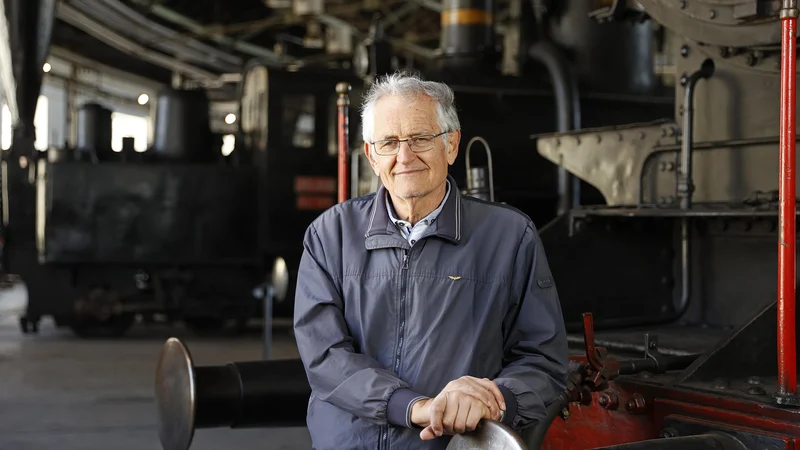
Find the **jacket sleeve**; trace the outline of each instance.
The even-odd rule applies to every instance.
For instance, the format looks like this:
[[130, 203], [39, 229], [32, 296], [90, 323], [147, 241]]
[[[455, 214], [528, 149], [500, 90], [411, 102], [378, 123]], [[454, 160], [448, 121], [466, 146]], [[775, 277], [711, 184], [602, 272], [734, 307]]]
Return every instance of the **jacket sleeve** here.
[[506, 412], [503, 422], [515, 429], [520, 430], [546, 417], [546, 408], [566, 387], [568, 368], [568, 351], [565, 327], [558, 296], [541, 241], [533, 225], [529, 224], [522, 239], [516, 258], [509, 309], [504, 320], [504, 349], [503, 368], [494, 380], [504, 395], [506, 406]]
[[387, 424], [411, 428], [410, 411], [414, 401], [424, 397], [410, 389], [410, 385], [397, 377], [392, 371], [386, 369], [375, 359], [355, 351], [343, 313], [345, 302], [330, 270], [322, 243], [313, 223], [305, 234], [303, 255], [299, 266], [294, 311], [294, 330], [299, 352], [312, 390], [318, 398], [358, 417], [383, 425]]

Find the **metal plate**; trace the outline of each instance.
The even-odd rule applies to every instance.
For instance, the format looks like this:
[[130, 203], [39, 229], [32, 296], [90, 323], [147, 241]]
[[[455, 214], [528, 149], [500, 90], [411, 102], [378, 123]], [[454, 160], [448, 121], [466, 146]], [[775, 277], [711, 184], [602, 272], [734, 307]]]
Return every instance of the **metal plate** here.
[[[663, 0], [639, 0], [639, 4], [644, 8], [646, 13], [656, 21], [677, 34], [705, 44], [735, 47], [776, 44], [781, 42], [781, 30], [773, 11], [755, 7], [757, 0], [699, 0], [685, 1]], [[748, 5], [753, 5], [759, 14], [747, 16]], [[772, 6], [767, 2], [763, 2], [767, 6]]]
[[163, 346], [156, 373], [156, 396], [158, 407], [159, 438], [164, 450], [187, 450], [192, 442], [195, 422], [196, 386], [192, 359], [188, 349], [179, 339], [173, 337], [168, 339]]
[[537, 149], [540, 155], [558, 165], [562, 165], [566, 170], [600, 190], [608, 206], [635, 205], [639, 203], [640, 178], [644, 168], [657, 146], [677, 144], [677, 133], [676, 124], [668, 119], [651, 122], [587, 129], [566, 133], [550, 134], [537, 136]]
[[528, 450], [527, 447], [518, 435], [509, 427], [498, 422], [492, 421], [482, 421], [475, 431], [454, 436], [446, 448], [448, 450]]

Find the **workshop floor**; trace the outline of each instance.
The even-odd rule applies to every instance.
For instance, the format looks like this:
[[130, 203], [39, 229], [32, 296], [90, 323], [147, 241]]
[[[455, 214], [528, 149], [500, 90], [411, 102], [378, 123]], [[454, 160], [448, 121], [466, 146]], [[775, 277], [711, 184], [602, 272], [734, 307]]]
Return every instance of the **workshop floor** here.
[[[42, 321], [39, 335], [21, 335], [16, 316], [3, 309], [3, 304], [24, 303], [24, 289], [0, 290], [0, 450], [109, 450], [161, 450], [157, 434], [154, 376], [161, 345], [167, 337], [174, 335], [184, 339], [198, 365], [210, 365], [234, 361], [262, 359], [263, 347], [259, 332], [236, 338], [199, 338], [182, 329], [138, 326], [123, 340], [85, 340], [75, 337], [66, 329], [56, 329], [50, 321]], [[306, 450], [310, 448], [310, 439], [306, 428], [247, 430], [214, 429], [196, 431], [191, 450], [216, 450], [230, 448], [241, 450], [258, 449]], [[275, 330], [273, 358], [293, 358], [298, 355], [287, 329]]]

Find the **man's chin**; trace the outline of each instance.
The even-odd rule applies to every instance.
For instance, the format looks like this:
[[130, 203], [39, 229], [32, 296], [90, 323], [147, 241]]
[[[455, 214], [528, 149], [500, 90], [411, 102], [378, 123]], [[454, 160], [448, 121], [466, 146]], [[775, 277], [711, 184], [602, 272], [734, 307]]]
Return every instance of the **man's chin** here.
[[397, 188], [395, 195], [399, 198], [404, 199], [416, 199], [424, 197], [427, 193], [420, 189], [408, 188]]

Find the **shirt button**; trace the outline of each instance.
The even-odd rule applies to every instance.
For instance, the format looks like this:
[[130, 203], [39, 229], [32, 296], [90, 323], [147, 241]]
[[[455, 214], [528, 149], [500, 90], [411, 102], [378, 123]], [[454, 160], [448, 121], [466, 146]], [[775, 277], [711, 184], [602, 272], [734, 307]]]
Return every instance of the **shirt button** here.
[[416, 243], [416, 240], [411, 239], [413, 240], [410, 241], [412, 245]]

